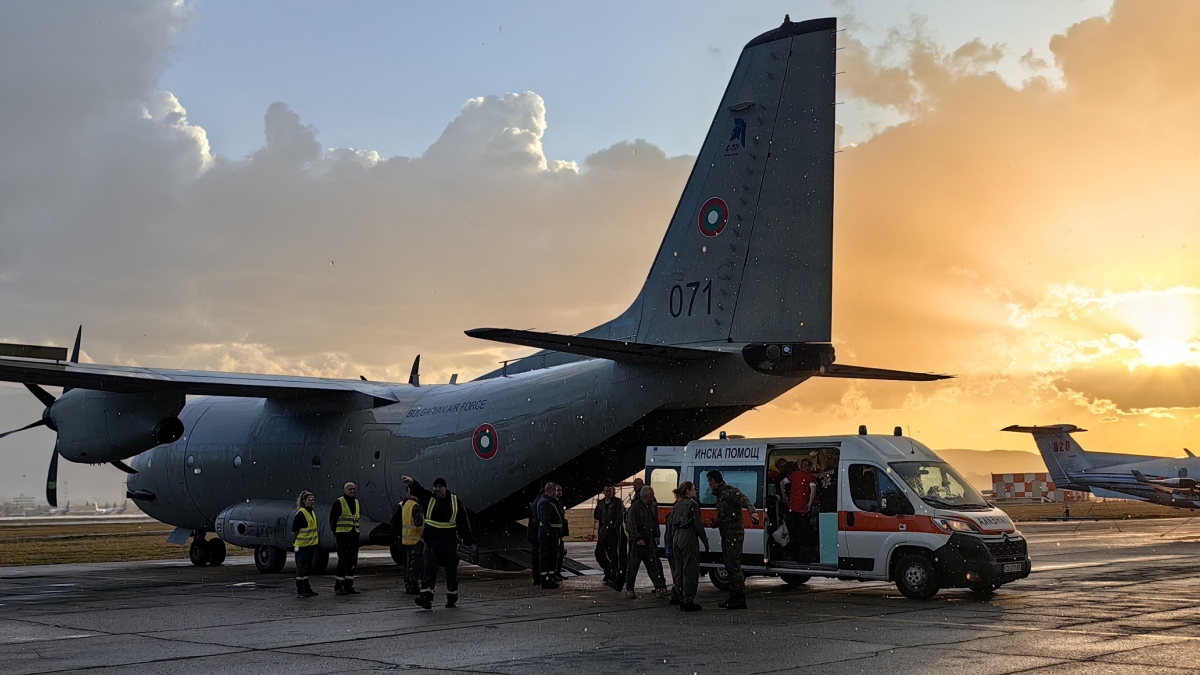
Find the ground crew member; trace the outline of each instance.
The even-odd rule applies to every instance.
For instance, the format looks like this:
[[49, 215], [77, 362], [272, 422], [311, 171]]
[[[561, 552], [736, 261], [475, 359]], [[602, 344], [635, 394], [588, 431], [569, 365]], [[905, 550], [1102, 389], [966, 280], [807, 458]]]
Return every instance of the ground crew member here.
[[712, 470], [707, 473], [707, 479], [711, 492], [715, 495], [717, 503], [717, 524], [721, 536], [723, 559], [729, 578], [731, 589], [728, 599], [718, 605], [727, 609], [746, 609], [744, 582], [744, 576], [741, 565], [741, 559], [744, 541], [744, 525], [742, 519], [742, 508], [749, 510], [752, 524], [759, 525], [759, 516], [754, 504], [738, 489], [724, 482], [723, 476], [719, 470]]
[[655, 500], [653, 488], [649, 486], [642, 486], [640, 493], [641, 497], [626, 512], [625, 525], [629, 535], [629, 556], [625, 579], [625, 584], [628, 599], [638, 599], [634, 589], [639, 567], [644, 564], [654, 586], [656, 596], [663, 597], [669, 593], [657, 554], [657, 544], [659, 533], [657, 512], [653, 506]]
[[545, 498], [537, 501], [539, 567], [542, 577], [541, 588], [549, 590], [559, 588], [559, 582], [555, 573], [558, 563], [559, 551], [565, 520], [554, 496], [557, 491], [557, 485], [548, 482], [544, 490]]
[[401, 545], [404, 552], [405, 570], [404, 580], [406, 595], [418, 595], [420, 580], [423, 573], [423, 545], [422, 538], [424, 516], [419, 504], [410, 490], [406, 488], [405, 498], [399, 505], [391, 520], [392, 527], [401, 531]]
[[292, 531], [295, 535], [296, 586], [298, 598], [314, 597], [320, 595], [312, 589], [309, 577], [316, 556], [319, 550], [319, 532], [314, 508], [315, 496], [311, 491], [303, 490], [297, 498], [297, 513], [293, 521]]
[[558, 540], [558, 547], [555, 561], [554, 576], [556, 581], [560, 583], [565, 580], [562, 573], [563, 566], [566, 556], [565, 539], [570, 536], [569, 523], [566, 516], [566, 510], [565, 505], [562, 499], [563, 491], [561, 484], [556, 483], [555, 488], [554, 503], [559, 512], [561, 517], [562, 527], [560, 536]]
[[595, 559], [604, 572], [604, 583], [618, 590], [622, 587], [624, 568], [621, 564], [621, 546], [623, 542], [623, 531], [622, 526], [625, 510], [622, 500], [616, 498], [615, 486], [610, 484], [605, 486], [603, 499], [599, 500], [594, 509], [593, 516], [597, 523], [597, 539], [595, 551]]
[[419, 595], [413, 602], [424, 609], [431, 609], [439, 567], [445, 569], [446, 583], [446, 608], [455, 608], [458, 597], [458, 545], [460, 540], [475, 551], [475, 542], [465, 507], [462, 507], [457, 496], [449, 492], [445, 478], [434, 479], [432, 492], [409, 476], [401, 476], [410, 492], [424, 508], [424, 571]]
[[703, 608], [695, 602], [700, 572], [698, 556], [699, 552], [699, 542], [703, 543], [705, 551], [709, 551], [709, 544], [701, 515], [700, 505], [696, 500], [698, 490], [692, 482], [686, 480], [674, 492], [677, 499], [668, 518], [667, 535], [673, 554], [673, 597], [677, 596], [683, 612], [699, 611]]
[[344, 493], [333, 503], [330, 513], [329, 524], [335, 535], [336, 547], [338, 561], [335, 576], [335, 595], [360, 594], [353, 586], [357, 565], [360, 540], [360, 527], [361, 505], [356, 498], [356, 485], [348, 481], [344, 486]]
[[553, 483], [547, 482], [544, 488], [530, 504], [527, 528], [527, 533], [531, 551], [531, 571], [533, 579], [533, 585], [539, 586], [543, 583], [543, 578], [540, 557], [538, 511], [540, 504], [552, 490]]

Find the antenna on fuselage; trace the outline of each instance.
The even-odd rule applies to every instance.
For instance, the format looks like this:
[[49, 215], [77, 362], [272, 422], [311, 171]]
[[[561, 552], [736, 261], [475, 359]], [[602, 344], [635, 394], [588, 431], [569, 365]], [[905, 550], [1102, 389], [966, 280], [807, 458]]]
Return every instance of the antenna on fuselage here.
[[420, 356], [418, 353], [413, 363], [408, 383], [415, 387], [420, 387], [419, 378], [419, 372]]
[[1191, 452], [1188, 448], [1184, 448], [1184, 451], [1189, 458], [1194, 458], [1197, 456]]
[[457, 384], [458, 375], [459, 374], [455, 373], [451, 376], [449, 383], [450, 384], [452, 385]]

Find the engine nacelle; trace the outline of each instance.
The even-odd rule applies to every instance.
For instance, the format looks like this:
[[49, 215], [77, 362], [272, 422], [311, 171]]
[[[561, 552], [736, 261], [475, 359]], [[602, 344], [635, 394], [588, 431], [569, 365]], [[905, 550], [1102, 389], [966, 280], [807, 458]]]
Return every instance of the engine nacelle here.
[[65, 393], [53, 403], [48, 412], [50, 426], [58, 433], [57, 449], [63, 458], [73, 462], [96, 464], [130, 458], [158, 445], [175, 442], [181, 438], [185, 430], [178, 416], [185, 404], [185, 394], [170, 392], [119, 393], [79, 389], [74, 389]]

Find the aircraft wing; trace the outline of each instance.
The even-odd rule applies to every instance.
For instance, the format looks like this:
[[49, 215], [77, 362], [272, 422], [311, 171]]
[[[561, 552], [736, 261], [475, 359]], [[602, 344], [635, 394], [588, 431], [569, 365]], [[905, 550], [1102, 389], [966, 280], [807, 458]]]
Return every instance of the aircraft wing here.
[[953, 378], [955, 376], [932, 373], [922, 373], [838, 364], [834, 363], [813, 374], [816, 377], [904, 381], [933, 381]]
[[524, 330], [492, 328], [480, 328], [466, 331], [467, 336], [482, 339], [627, 363], [642, 364], [664, 364], [717, 358], [726, 352], [664, 345], [658, 345], [572, 335], [564, 335]]
[[399, 400], [394, 390], [400, 385], [351, 380], [342, 380], [294, 376], [182, 370], [77, 363], [26, 358], [0, 357], [0, 381], [129, 393], [156, 391], [177, 391], [185, 394], [278, 399], [305, 399], [326, 396], [354, 397], [359, 396], [370, 397], [373, 406], [386, 405]]

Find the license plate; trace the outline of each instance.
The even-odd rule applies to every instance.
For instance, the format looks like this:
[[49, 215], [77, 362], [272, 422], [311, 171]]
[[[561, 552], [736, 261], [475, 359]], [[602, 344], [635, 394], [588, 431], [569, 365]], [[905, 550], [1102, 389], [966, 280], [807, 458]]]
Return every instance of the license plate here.
[[1021, 572], [1023, 569], [1023, 563], [1008, 563], [1003, 566], [1003, 573], [1017, 572]]

